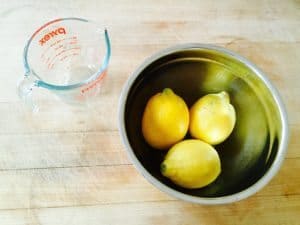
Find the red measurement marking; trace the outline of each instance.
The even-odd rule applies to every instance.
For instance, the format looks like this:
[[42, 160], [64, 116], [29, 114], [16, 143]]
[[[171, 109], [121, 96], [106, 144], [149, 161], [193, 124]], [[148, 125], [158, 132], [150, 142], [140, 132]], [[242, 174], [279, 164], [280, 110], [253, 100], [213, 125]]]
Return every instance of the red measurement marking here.
[[66, 52], [74, 50], [80, 50], [80, 47], [73, 47], [75, 48], [66, 49], [61, 51], [54, 56], [57, 57]]
[[[60, 43], [61, 43], [60, 45], [64, 46], [68, 46], [70, 44], [77, 44], [78, 39], [77, 38], [76, 36], [70, 36], [72, 37], [63, 38], [56, 40], [52, 39], [55, 41], [49, 45], [41, 54], [40, 58], [43, 60], [48, 55], [52, 53], [53, 55], [52, 51], [49, 52], [49, 50], [51, 50], [55, 51], [59, 48], [54, 47], [57, 45]], [[70, 42], [68, 43], [65, 42], [67, 41], [70, 40]]]
[[80, 55], [78, 53], [74, 53], [69, 55], [63, 56], [61, 59], [60, 57], [60, 61], [63, 61], [68, 58], [72, 56]]
[[56, 51], [63, 47], [63, 45], [61, 44], [56, 47], [53, 49]]
[[50, 57], [48, 57], [45, 63], [48, 64], [50, 61]]
[[102, 82], [107, 73], [107, 69], [100, 74], [99, 75], [97, 79], [83, 86], [79, 93], [75, 98], [76, 99], [79, 101], [83, 101], [85, 99], [90, 96], [94, 96], [92, 95], [97, 93], [93, 92], [90, 91], [95, 89], [94, 88]]
[[[48, 69], [52, 69], [54, 65], [57, 61], [58, 58], [65, 53], [69, 53], [71, 51], [76, 51], [70, 54], [69, 55], [69, 56], [73, 55], [71, 56], [79, 55], [79, 53], [77, 52], [79, 52], [81, 48], [79, 47], [73, 47], [75, 48], [71, 48], [69, 49], [63, 50], [58, 53], [52, 58], [51, 62], [52, 63], [48, 62]], [[63, 60], [61, 59], [65, 56], [62, 57], [58, 60], [63, 61], [64, 59]]]
[[89, 83], [85, 85], [84, 86], [81, 90], [81, 93], [82, 95], [96, 87], [103, 79], [106, 75], [107, 74], [107, 70], [104, 71], [100, 74], [96, 80], [92, 81]]

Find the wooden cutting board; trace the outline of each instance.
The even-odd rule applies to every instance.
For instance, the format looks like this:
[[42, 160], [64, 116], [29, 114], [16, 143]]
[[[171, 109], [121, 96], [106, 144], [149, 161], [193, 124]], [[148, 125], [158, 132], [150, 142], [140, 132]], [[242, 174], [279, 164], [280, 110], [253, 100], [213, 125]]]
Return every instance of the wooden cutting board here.
[[[300, 102], [299, 98], [300, 78], [300, 2], [296, 0], [212, 1], [152, 1], [148, 0], [134, 1], [95, 1], [39, 1], [28, 0], [26, 4], [16, 0], [1, 1], [0, 14], [0, 62], [0, 194], [0, 224], [7, 225], [97, 225], [118, 225], [122, 224], [151, 225], [165, 224], [178, 225], [214, 224], [223, 225], [295, 225], [300, 223], [300, 140]], [[183, 202], [166, 195], [147, 182], [136, 170], [128, 159], [118, 133], [117, 116], [118, 100], [123, 84], [144, 59], [157, 51], [175, 44], [195, 42], [216, 44], [237, 52], [252, 61], [267, 74], [281, 94], [288, 110], [291, 136], [287, 155], [283, 165], [277, 176], [261, 191], [248, 199], [233, 204], [220, 206], [204, 206]], [[16, 84], [23, 74], [22, 53], [26, 40], [34, 30], [48, 20], [68, 16], [88, 18], [103, 23], [107, 28], [111, 37], [112, 47], [112, 55], [108, 75], [100, 94], [90, 107], [69, 107], [44, 90], [34, 93], [39, 101], [41, 108], [38, 114], [32, 115], [23, 107], [15, 91]]]

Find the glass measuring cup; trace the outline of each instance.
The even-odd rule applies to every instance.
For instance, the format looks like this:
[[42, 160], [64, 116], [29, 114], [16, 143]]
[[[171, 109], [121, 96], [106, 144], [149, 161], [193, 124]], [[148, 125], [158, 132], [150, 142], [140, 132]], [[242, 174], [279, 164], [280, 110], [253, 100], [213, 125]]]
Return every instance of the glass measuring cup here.
[[106, 74], [111, 52], [110, 42], [107, 30], [100, 27], [95, 23], [81, 18], [61, 18], [49, 22], [36, 30], [27, 43], [24, 49], [23, 59], [25, 70], [25, 75], [19, 83], [17, 88], [19, 95], [33, 111], [38, 111], [38, 106], [32, 95], [33, 91], [38, 88], [44, 88], [49, 90], [54, 93], [67, 103], [81, 103], [94, 96], [98, 93], [103, 79]]

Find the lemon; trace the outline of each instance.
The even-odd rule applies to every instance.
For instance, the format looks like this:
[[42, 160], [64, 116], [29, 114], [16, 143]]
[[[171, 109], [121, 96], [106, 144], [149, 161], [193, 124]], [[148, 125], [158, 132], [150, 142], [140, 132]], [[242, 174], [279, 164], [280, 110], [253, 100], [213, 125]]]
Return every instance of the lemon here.
[[145, 139], [148, 144], [154, 148], [159, 149], [168, 149], [174, 144], [183, 139], [186, 134], [188, 130], [189, 122], [189, 111], [187, 106], [182, 98], [177, 95], [169, 88], [165, 88], [162, 92], [155, 95], [151, 97], [147, 103], [145, 110], [143, 114], [142, 123], [142, 132]]
[[220, 160], [219, 156], [216, 150], [210, 145], [200, 140], [194, 139], [189, 139], [180, 142], [174, 145], [168, 152], [164, 160], [161, 165], [161, 171], [164, 176], [169, 178], [176, 184], [182, 187], [188, 188], [190, 189], [203, 187], [213, 182], [217, 178], [221, 171], [221, 167]]
[[200, 139], [208, 143], [213, 145], [218, 144], [224, 141], [231, 133], [234, 127], [236, 120], [235, 109], [230, 103], [229, 94], [224, 91], [216, 94], [208, 94], [201, 98], [191, 107], [190, 112], [190, 121], [189, 130], [192, 137]]

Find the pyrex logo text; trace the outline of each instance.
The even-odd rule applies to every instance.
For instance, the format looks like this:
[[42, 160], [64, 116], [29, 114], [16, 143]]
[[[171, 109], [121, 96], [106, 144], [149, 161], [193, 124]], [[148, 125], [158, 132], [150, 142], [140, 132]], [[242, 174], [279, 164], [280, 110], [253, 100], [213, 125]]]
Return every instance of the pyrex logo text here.
[[59, 34], [66, 34], [65, 28], [61, 27], [57, 29], [52, 31], [45, 35], [44, 36], [43, 38], [39, 40], [40, 45], [43, 46], [43, 44], [44, 44], [53, 37]]

